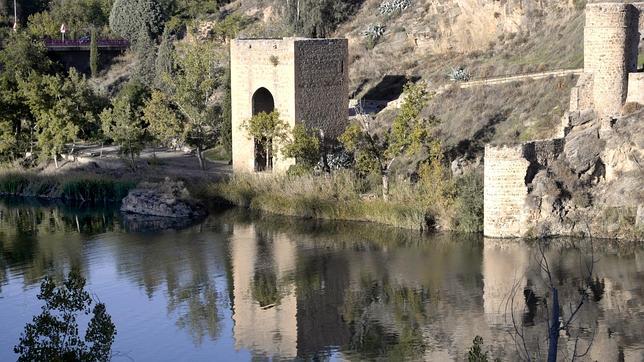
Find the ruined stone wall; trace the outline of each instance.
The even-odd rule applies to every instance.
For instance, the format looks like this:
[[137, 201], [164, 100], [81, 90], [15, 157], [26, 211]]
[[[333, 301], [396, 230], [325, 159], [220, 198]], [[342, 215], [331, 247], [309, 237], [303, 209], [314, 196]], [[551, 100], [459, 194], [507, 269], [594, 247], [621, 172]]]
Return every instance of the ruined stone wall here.
[[644, 104], [644, 71], [639, 73], [630, 73], [629, 75], [628, 92], [627, 103], [630, 102]]
[[593, 75], [593, 103], [598, 114], [602, 116], [618, 114], [627, 97], [628, 85], [628, 73], [637, 71], [637, 50], [639, 42], [639, 10], [634, 6], [629, 4], [609, 3], [598, 3], [596, 4], [588, 4], [586, 8], [586, 22], [584, 40], [585, 71]]
[[[342, 131], [347, 119], [348, 105], [348, 45], [346, 39], [317, 39], [286, 38], [282, 39], [239, 39], [231, 41], [231, 76], [233, 167], [234, 172], [253, 172], [255, 165], [254, 143], [241, 128], [242, 123], [252, 117], [253, 96], [258, 89], [265, 88], [272, 94], [276, 110], [280, 113], [280, 117], [292, 127], [296, 121], [306, 121], [308, 125], [324, 130], [329, 136], [336, 136]], [[273, 161], [273, 169], [276, 173], [285, 171], [296, 162], [277, 154]]]
[[515, 237], [524, 234], [524, 208], [528, 191], [525, 180], [529, 164], [529, 161], [524, 157], [524, 145], [498, 147], [487, 145], [485, 151], [484, 180], [484, 235], [492, 237]]
[[583, 73], [580, 77], [575, 87], [572, 88], [571, 92], [569, 110], [572, 112], [585, 110], [594, 108], [593, 99], [593, 92], [594, 88], [593, 83], [593, 75], [589, 73]]
[[535, 229], [537, 223], [545, 214], [550, 212], [548, 203], [542, 202], [543, 196], [538, 189], [533, 193], [535, 186], [533, 182], [538, 173], [548, 168], [551, 163], [564, 151], [564, 139], [551, 139], [535, 141], [513, 146], [497, 146], [487, 145], [485, 151], [485, 157], [484, 180], [485, 184], [484, 197], [484, 235], [490, 237], [516, 237], [523, 236]]
[[344, 39], [308, 39], [295, 42], [295, 52], [296, 56], [295, 69], [296, 95], [296, 120], [305, 122], [308, 127], [324, 130], [326, 136], [337, 137], [343, 132], [346, 124], [348, 111], [348, 41]]

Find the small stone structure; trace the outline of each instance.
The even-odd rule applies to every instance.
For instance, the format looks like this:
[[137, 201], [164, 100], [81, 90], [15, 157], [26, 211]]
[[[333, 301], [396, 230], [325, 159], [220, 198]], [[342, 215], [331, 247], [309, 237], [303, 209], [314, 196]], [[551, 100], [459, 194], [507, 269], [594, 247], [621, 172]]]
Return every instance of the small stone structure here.
[[323, 131], [325, 136], [331, 138], [338, 136], [343, 131], [347, 121], [348, 111], [348, 41], [344, 39], [322, 39], [285, 38], [281, 39], [236, 39], [231, 42], [232, 139], [233, 143], [233, 171], [238, 172], [253, 172], [269, 170], [283, 172], [296, 162], [292, 159], [287, 159], [278, 154], [268, 160], [255, 141], [240, 126], [257, 113], [264, 112], [278, 111], [282, 120], [293, 126], [297, 122], [303, 122], [307, 127]]
[[[566, 216], [579, 212], [587, 215], [598, 210], [591, 210], [587, 203], [609, 207], [619, 203], [637, 208], [637, 200], [644, 191], [644, 178], [639, 170], [631, 168], [622, 172], [629, 159], [637, 159], [643, 155], [639, 132], [642, 112], [631, 117], [619, 118], [626, 102], [644, 104], [644, 72], [637, 73], [638, 48], [644, 26], [644, 1], [635, 4], [597, 3], [587, 5], [584, 47], [584, 72], [571, 92], [570, 109], [563, 118], [561, 138], [537, 141], [511, 146], [486, 146], [485, 155], [484, 234], [490, 237], [519, 237], [528, 234], [561, 234], [567, 226]], [[614, 197], [611, 188], [624, 190], [631, 189], [632, 197]], [[571, 195], [566, 183], [577, 185], [579, 194]], [[578, 232], [573, 224], [568, 232]]]

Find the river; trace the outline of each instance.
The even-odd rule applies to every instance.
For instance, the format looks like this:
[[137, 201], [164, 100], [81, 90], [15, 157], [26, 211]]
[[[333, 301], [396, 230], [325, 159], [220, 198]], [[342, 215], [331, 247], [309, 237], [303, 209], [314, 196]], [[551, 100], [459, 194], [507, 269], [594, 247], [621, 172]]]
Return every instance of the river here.
[[158, 230], [165, 226], [163, 220], [124, 219], [113, 207], [71, 207], [26, 200], [0, 200], [0, 361], [16, 360], [13, 350], [26, 323], [39, 313], [42, 304], [36, 297], [44, 275], [62, 276], [72, 267], [79, 268], [93, 297], [106, 305], [118, 332], [112, 349], [114, 361], [213, 361], [249, 360], [253, 358], [355, 360], [383, 358], [393, 360], [464, 360], [476, 335], [483, 337], [483, 350], [492, 358], [515, 361], [525, 350], [542, 360], [547, 349], [547, 323], [552, 279], [559, 294], [563, 325], [579, 303], [581, 307], [559, 339], [559, 357], [564, 360], [589, 348], [581, 360], [618, 361], [643, 361], [644, 353], [644, 247], [605, 240], [558, 239], [547, 242], [487, 239], [480, 236], [447, 234], [427, 235], [369, 224], [320, 222], [253, 215], [237, 210], [215, 214], [197, 225], [171, 225], [174, 229]]

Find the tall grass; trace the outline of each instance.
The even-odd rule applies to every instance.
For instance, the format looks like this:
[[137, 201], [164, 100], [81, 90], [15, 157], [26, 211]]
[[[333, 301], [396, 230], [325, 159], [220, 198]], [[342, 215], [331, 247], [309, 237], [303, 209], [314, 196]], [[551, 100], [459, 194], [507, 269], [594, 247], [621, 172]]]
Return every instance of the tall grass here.
[[68, 200], [97, 202], [114, 201], [120, 201], [135, 186], [135, 182], [126, 180], [116, 180], [93, 175], [44, 175], [31, 172], [5, 171], [0, 173], [0, 195], [6, 195], [31, 197], [55, 198]]
[[298, 176], [284, 175], [236, 174], [227, 181], [210, 185], [202, 192], [201, 198], [216, 198], [225, 202], [255, 210], [284, 215], [321, 219], [346, 220], [374, 222], [402, 228], [424, 230], [434, 226], [448, 228], [450, 224], [448, 207], [439, 207], [450, 204], [440, 196], [433, 198], [428, 197], [427, 184], [420, 182], [414, 184], [402, 179], [394, 179], [390, 187], [390, 201], [385, 201], [379, 197], [379, 190], [377, 186], [365, 187], [365, 181], [346, 171], [324, 176], [306, 175]]

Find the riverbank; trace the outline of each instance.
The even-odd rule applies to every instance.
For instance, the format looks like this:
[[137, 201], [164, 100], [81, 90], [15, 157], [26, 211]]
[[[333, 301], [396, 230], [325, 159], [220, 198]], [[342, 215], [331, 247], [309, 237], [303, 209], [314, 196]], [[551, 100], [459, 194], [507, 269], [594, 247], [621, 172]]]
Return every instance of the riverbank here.
[[372, 222], [395, 227], [416, 230], [455, 230], [463, 232], [480, 232], [482, 227], [482, 185], [479, 175], [469, 175], [456, 181], [434, 182], [429, 183], [422, 182], [412, 183], [406, 180], [394, 180], [391, 184], [389, 192], [389, 200], [385, 201], [380, 195], [381, 190], [370, 185], [368, 180], [356, 177], [351, 171], [340, 171], [325, 176], [307, 175], [298, 176], [284, 175], [240, 174], [220, 182], [208, 184], [195, 191], [195, 197], [217, 204], [226, 204], [263, 212], [282, 215], [316, 219]]
[[5, 171], [0, 174], [0, 195], [9, 196], [34, 197], [50, 199], [60, 199], [72, 201], [91, 202], [117, 202], [123, 199], [137, 184], [136, 180], [130, 179], [116, 179], [109, 177], [84, 173], [72, 174], [43, 174], [25, 171]]

